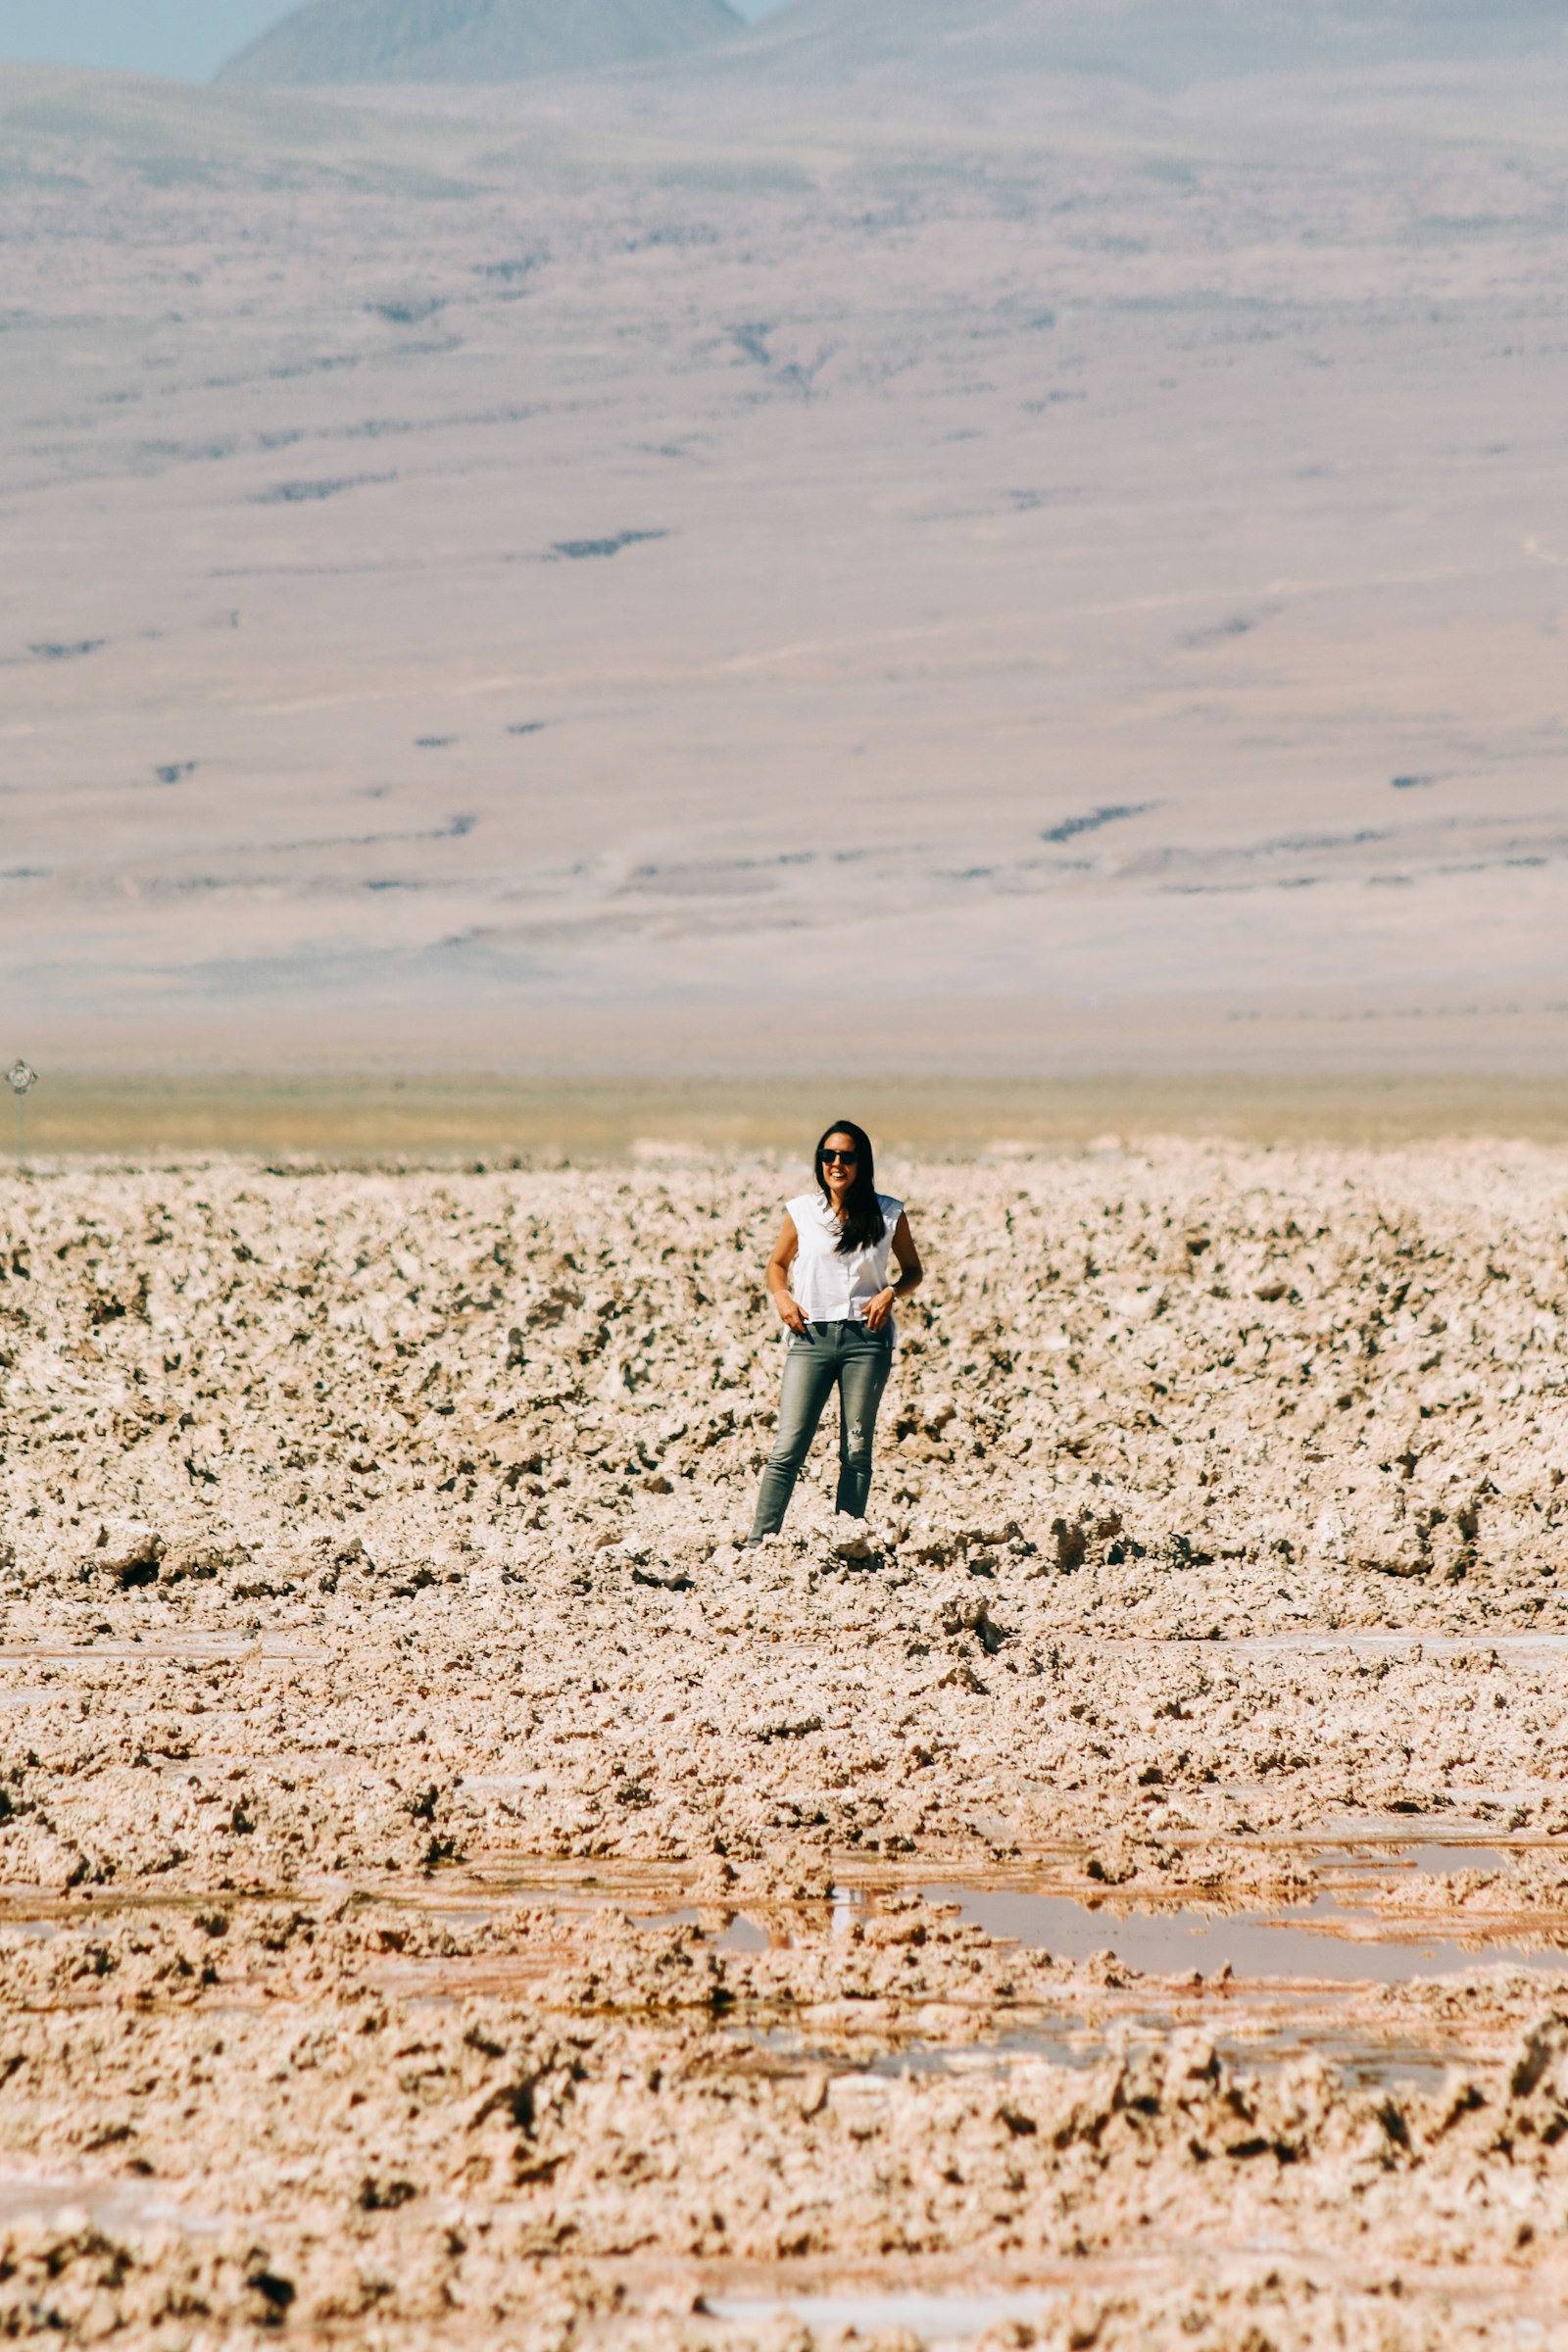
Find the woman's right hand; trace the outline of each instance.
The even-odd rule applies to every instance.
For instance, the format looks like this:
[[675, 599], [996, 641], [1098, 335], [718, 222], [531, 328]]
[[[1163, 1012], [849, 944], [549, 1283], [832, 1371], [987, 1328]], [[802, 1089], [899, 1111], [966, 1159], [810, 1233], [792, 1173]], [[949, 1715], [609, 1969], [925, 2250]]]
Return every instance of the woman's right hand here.
[[798, 1251], [798, 1235], [791, 1215], [786, 1209], [779, 1237], [768, 1263], [765, 1279], [767, 1290], [785, 1326], [797, 1336], [805, 1336], [808, 1320], [798, 1303], [789, 1293], [790, 1270]]

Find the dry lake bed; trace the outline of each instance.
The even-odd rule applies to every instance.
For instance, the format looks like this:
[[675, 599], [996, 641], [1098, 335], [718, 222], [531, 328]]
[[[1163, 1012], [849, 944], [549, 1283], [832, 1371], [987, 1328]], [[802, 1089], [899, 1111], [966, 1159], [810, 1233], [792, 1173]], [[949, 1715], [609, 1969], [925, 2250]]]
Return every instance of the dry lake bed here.
[[1568, 2339], [1568, 1792], [1564, 1778], [1568, 1162], [1559, 1149], [1469, 1141], [1372, 1151], [1173, 1142], [981, 1164], [890, 1164], [932, 1268], [904, 1327], [870, 1522], [835, 1523], [824, 1436], [784, 1539], [741, 1550], [780, 1368], [759, 1272], [789, 1169], [755, 1158], [500, 1174], [55, 1169], [0, 1192], [0, 2326], [13, 2332], [193, 2348], [265, 2329], [304, 2343], [710, 2346], [946, 2343], [1210, 2347], [1552, 2345]]

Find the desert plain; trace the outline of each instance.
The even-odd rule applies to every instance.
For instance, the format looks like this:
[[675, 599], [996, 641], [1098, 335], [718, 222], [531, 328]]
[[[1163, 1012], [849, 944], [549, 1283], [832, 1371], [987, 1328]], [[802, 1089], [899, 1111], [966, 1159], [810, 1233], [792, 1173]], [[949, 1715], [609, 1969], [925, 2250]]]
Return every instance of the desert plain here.
[[[1563, 682], [1564, 56], [1478, 37], [1543, 10], [1430, 11], [1469, 51], [1141, 78], [1044, 69], [1057, 9], [1020, 5], [956, 40], [953, 9], [793, 6], [721, 54], [582, 83], [280, 94], [7, 67], [0, 82], [0, 1044], [36, 1061], [29, 1169], [0, 1180], [0, 2334], [182, 2352], [239, 2343], [707, 2352], [981, 2343], [1056, 2352], [1441, 2352], [1568, 2346], [1568, 1717]], [[902, 1331], [869, 1522], [834, 1521], [827, 1432], [782, 1539], [743, 1548], [781, 1364], [760, 1269], [802, 1148], [842, 1111], [866, 1116], [930, 1264]]]
[[175, 2347], [275, 2333], [305, 2343], [800, 2347], [827, 2342], [1414, 2347], [1562, 2342], [1568, 2151], [1568, 1867], [1563, 1863], [1568, 1173], [1560, 1149], [1472, 1141], [1365, 1150], [1104, 1140], [1095, 1150], [888, 1165], [931, 1266], [903, 1329], [869, 1522], [835, 1521], [825, 1435], [782, 1539], [741, 1546], [775, 1406], [780, 1348], [760, 1279], [789, 1166], [679, 1152], [622, 1167], [456, 1171], [64, 1167], [6, 1185], [0, 1242], [6, 1428], [0, 1818], [0, 2308], [9, 2333]]
[[10, 1043], [47, 1070], [761, 1077], [860, 1072], [851, 1002], [905, 1074], [1562, 1070], [1564, 615], [1564, 55], [1476, 56], [1137, 85], [931, 32], [941, 7], [880, 13], [930, 33], [903, 62], [822, 54], [824, 9], [780, 11], [739, 51], [586, 83], [323, 94], [208, 90], [14, 66], [0, 87], [0, 975]]

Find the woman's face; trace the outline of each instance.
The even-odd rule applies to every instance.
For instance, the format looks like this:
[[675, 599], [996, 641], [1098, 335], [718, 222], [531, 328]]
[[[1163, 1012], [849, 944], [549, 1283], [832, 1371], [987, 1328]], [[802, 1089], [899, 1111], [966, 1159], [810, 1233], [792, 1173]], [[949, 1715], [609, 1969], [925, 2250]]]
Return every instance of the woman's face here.
[[821, 1149], [821, 1172], [834, 1207], [842, 1206], [858, 1173], [858, 1156], [854, 1139], [842, 1131], [835, 1131], [827, 1136]]

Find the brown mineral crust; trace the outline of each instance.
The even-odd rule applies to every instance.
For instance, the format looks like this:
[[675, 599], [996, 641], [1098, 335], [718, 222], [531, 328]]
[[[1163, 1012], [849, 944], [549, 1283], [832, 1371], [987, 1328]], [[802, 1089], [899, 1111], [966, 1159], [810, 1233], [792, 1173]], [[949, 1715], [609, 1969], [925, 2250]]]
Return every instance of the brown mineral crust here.
[[[1096, 1157], [897, 1169], [931, 1273], [904, 1327], [870, 1523], [833, 1521], [824, 1443], [781, 1540], [740, 1549], [780, 1370], [759, 1271], [789, 1172], [762, 1164], [461, 1175], [65, 1170], [0, 1193], [0, 2328], [155, 2345], [376, 2329], [378, 2341], [805, 2343], [785, 2320], [705, 2317], [699, 2301], [862, 2284], [1038, 2288], [1041, 2344], [1500, 2345], [1508, 2312], [1555, 2330], [1553, 2247], [1568, 2216], [1568, 1969], [1488, 1965], [1488, 1951], [1568, 1939], [1559, 1535], [1568, 1448], [1560, 1372], [1568, 1191], [1559, 1154], [1485, 1145], [1362, 1153], [1170, 1144]], [[1333, 1941], [1455, 1929], [1472, 1939], [1473, 1974], [1286, 1991], [997, 1942], [924, 1890], [979, 1880], [1096, 1904], [1108, 1950], [1130, 1906], [1309, 1917]], [[1326, 2051], [1419, 2053], [1366, 2078]], [[1310, 1908], [1327, 1884], [1361, 1889], [1328, 1920]]]
[[[151, 2015], [132, 2005], [22, 2013], [11, 2022], [4, 2112], [10, 2160], [36, 2175], [146, 2180], [218, 2235], [224, 2260], [204, 2262], [215, 2316], [232, 2326], [259, 2274], [285, 2281], [301, 2328], [382, 2310], [398, 2341], [405, 2331], [535, 2316], [547, 2281], [581, 2265], [603, 2289], [655, 2253], [701, 2280], [731, 2267], [886, 2262], [1094, 2263], [1131, 2245], [1166, 2258], [1195, 2230], [1211, 2246], [1267, 2242], [1307, 2265], [1326, 2239], [1382, 2278], [1436, 2273], [1456, 2262], [1494, 2273], [1560, 2227], [1568, 2119], [1568, 2024], [1548, 2010], [1513, 2034], [1501, 2063], [1457, 2069], [1435, 2090], [1350, 2088], [1316, 2058], [1262, 2074], [1223, 2059], [1203, 2032], [1176, 2033], [1159, 2048], [1122, 2046], [1086, 2074], [1036, 2059], [993, 2076], [891, 2077], [820, 2063], [746, 2067], [707, 2022], [598, 2012], [572, 2018], [500, 2002], [296, 2004]], [[709, 2008], [712, 1984], [734, 1972], [744, 1999], [749, 1969], [707, 1952], [690, 1931], [644, 1946], [648, 1974], [686, 1969]], [[192, 2247], [129, 2232], [125, 2275], [188, 2263]], [[52, 2289], [69, 2301], [103, 2253], [78, 2230]], [[12, 2292], [29, 2278], [26, 2232], [14, 2232], [6, 2257]], [[144, 2279], [122, 2304], [133, 2328], [149, 2290]], [[1519, 1999], [1499, 1983], [1499, 2011]]]

